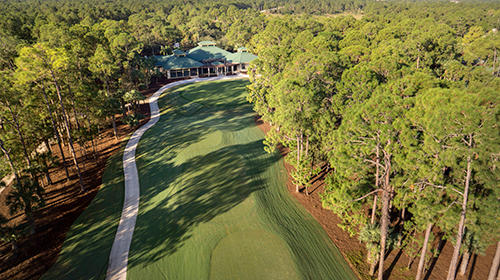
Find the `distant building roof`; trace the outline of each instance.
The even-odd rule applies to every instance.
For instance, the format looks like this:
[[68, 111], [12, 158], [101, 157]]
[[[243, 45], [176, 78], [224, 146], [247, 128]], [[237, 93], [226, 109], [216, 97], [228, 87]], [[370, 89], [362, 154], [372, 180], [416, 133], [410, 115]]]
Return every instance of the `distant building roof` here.
[[199, 46], [189, 50], [187, 53], [188, 57], [201, 62], [219, 59], [223, 58], [230, 54], [231, 53], [218, 47], [214, 45], [207, 46], [203, 46], [199, 45]]
[[249, 63], [255, 59], [258, 58], [256, 55], [249, 53], [245, 51], [238, 51], [238, 52], [227, 55], [226, 58], [227, 62], [234, 63]]
[[185, 52], [179, 49], [174, 49], [173, 52], [174, 55], [179, 56], [185, 56], [186, 54]]
[[203, 66], [203, 64], [197, 61], [185, 56], [170, 55], [168, 56], [155, 56], [155, 66], [157, 66], [161, 67], [166, 70], [177, 69], [179, 69], [194, 68]]
[[175, 49], [172, 55], [166, 56], [155, 56], [155, 66], [161, 67], [166, 70], [175, 69], [180, 69], [193, 68], [211, 65], [222, 65], [224, 62], [237, 64], [242, 63], [248, 63], [259, 57], [248, 52], [244, 46], [237, 49], [237, 52], [232, 53], [217, 47], [215, 42], [209, 41], [203, 41], [198, 43], [198, 46], [185, 52], [179, 49]]

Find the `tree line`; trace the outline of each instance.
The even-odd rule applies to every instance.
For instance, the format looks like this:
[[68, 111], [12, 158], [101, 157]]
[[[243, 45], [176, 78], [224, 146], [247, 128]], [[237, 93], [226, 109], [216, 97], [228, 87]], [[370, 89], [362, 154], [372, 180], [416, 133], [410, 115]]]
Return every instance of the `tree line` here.
[[[14, 180], [6, 202], [12, 215], [24, 212], [27, 222], [16, 227], [9, 225], [7, 217], [0, 217], [0, 240], [11, 243], [15, 251], [19, 237], [35, 232], [34, 212], [45, 205], [44, 187], [53, 183], [51, 171], [56, 165], [64, 169], [67, 180], [73, 175], [78, 178], [78, 187], [82, 193], [87, 190], [82, 174], [82, 158], [98, 158], [96, 145], [103, 129], [112, 128], [116, 139], [118, 135], [116, 116], [120, 115], [123, 122], [133, 125], [142, 117], [137, 110], [137, 102], [145, 98], [137, 90], [147, 88], [154, 77], [158, 76], [153, 67], [151, 55], [171, 53], [174, 43], [178, 42], [186, 47], [196, 44], [198, 40], [212, 39], [234, 47], [241, 46], [259, 26], [258, 20], [263, 18], [259, 11], [246, 3], [213, 5], [206, 1], [194, 2], [183, 5], [184, 1], [145, 2], [123, 1], [110, 2], [102, 1], [89, 2], [59, 1], [3, 1], [0, 5], [0, 179], [11, 175]], [[248, 24], [255, 18], [256, 25]]]
[[[499, 243], [500, 231], [499, 175], [498, 164], [500, 138], [499, 134], [500, 66], [498, 59], [500, 40], [498, 20], [500, 13], [498, 6], [465, 4], [454, 7], [443, 3], [407, 3], [398, 4], [376, 3], [369, 7], [361, 21], [350, 17], [276, 17], [268, 22], [266, 27], [251, 39], [252, 50], [260, 55], [251, 68], [248, 99], [255, 109], [272, 128], [265, 141], [270, 152], [280, 143], [289, 150], [286, 159], [294, 168], [292, 175], [298, 193], [302, 188], [307, 195], [313, 178], [321, 172], [327, 172], [324, 192], [321, 196], [323, 206], [335, 212], [342, 220], [341, 227], [366, 245], [370, 274], [383, 279], [385, 255], [390, 248], [403, 248], [410, 258], [409, 268], [416, 260], [418, 264], [416, 280], [422, 279], [431, 257], [430, 243], [437, 237], [452, 242], [454, 249], [447, 276], [448, 280], [455, 279], [457, 273], [464, 275], [472, 255], [483, 254], [488, 246]], [[498, 262], [493, 264], [489, 279], [497, 278]]]
[[53, 183], [51, 169], [57, 166], [62, 167], [68, 180], [72, 174], [77, 177], [80, 191], [87, 191], [82, 175], [82, 156], [94, 159], [98, 157], [96, 146], [102, 130], [111, 126], [116, 138], [118, 133], [116, 116], [121, 115], [124, 122], [133, 125], [142, 117], [137, 111], [137, 102], [144, 98], [137, 90], [146, 88], [160, 74], [154, 71], [151, 56], [171, 53], [176, 42], [184, 48], [195, 46], [200, 40], [216, 40], [224, 48], [235, 49], [248, 43], [251, 37], [266, 26], [266, 16], [261, 11], [283, 5], [283, 0], [261, 0], [221, 1], [215, 4], [211, 1], [137, 1], [133, 0], [113, 1], [82, 1], [28, 0], [24, 1], [1, 1], [0, 6], [0, 179], [13, 176], [13, 184], [7, 200], [11, 214], [25, 213], [26, 223], [18, 227], [7, 226], [8, 218], [0, 217], [0, 236], [2, 241], [10, 242], [16, 250], [16, 241], [20, 236], [34, 232], [36, 228], [33, 216], [36, 210], [45, 206], [44, 188]]
[[[16, 178], [8, 201], [12, 213], [23, 211], [28, 219], [26, 230], [6, 226], [7, 219], [0, 217], [1, 239], [14, 244], [22, 232], [34, 231], [33, 212], [44, 205], [44, 186], [52, 183], [50, 169], [58, 165], [79, 178], [80, 191], [85, 191], [78, 154], [96, 158], [95, 147], [101, 130], [112, 126], [116, 137], [116, 116], [121, 114], [125, 122], [134, 124], [142, 117], [135, 111], [129, 113], [128, 104], [134, 107], [142, 97], [137, 90], [146, 88], [157, 75], [152, 68], [151, 55], [170, 54], [176, 42], [186, 49], [201, 40], [213, 40], [229, 50], [245, 45], [260, 57], [252, 66], [248, 98], [262, 118], [274, 127], [265, 139], [270, 152], [279, 142], [289, 150], [286, 160], [296, 168], [292, 174], [297, 189], [308, 193], [311, 179], [321, 172], [327, 172], [326, 188], [322, 198], [324, 207], [331, 209], [343, 219], [341, 226], [366, 244], [371, 273], [382, 277], [385, 254], [389, 248], [402, 247], [410, 257], [409, 267], [418, 259], [418, 280], [422, 278], [430, 257], [432, 239], [443, 238], [456, 245], [447, 279], [453, 279], [460, 256], [464, 260], [458, 272], [464, 273], [471, 255], [480, 254], [499, 237], [498, 216], [498, 101], [500, 66], [497, 53], [500, 46], [498, 31], [499, 5], [493, 2], [466, 1], [460, 4], [441, 2], [382, 2], [357, 0], [285, 1], [281, 0], [199, 1], [38, 1], [29, 0], [0, 2], [0, 178], [11, 174]], [[361, 19], [339, 15], [345, 11], [364, 15]], [[62, 156], [60, 160], [52, 154], [53, 148]]]

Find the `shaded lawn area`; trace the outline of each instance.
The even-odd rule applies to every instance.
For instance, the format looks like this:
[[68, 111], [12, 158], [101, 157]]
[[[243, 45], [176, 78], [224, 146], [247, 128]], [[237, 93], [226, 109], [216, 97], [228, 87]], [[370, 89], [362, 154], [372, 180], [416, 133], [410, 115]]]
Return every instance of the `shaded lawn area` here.
[[124, 188], [122, 158], [123, 154], [122, 149], [120, 151], [108, 159], [106, 169], [103, 175], [103, 183], [96, 196], [87, 208], [76, 220], [68, 233], [60, 254], [55, 264], [40, 278], [49, 280], [56, 279], [66, 279], [70, 280], [87, 279], [104, 279], [107, 267], [109, 255], [118, 225], [123, 205]]
[[235, 80], [192, 84], [174, 89], [163, 94], [159, 101], [162, 116], [157, 124], [145, 133], [139, 144], [136, 157], [141, 187], [139, 214], [129, 256], [128, 279], [355, 279], [354, 275], [336, 248], [316, 221], [290, 198], [285, 187], [286, 171], [278, 154], [265, 154], [262, 142], [264, 135], [254, 124], [252, 108], [245, 100], [247, 80]]

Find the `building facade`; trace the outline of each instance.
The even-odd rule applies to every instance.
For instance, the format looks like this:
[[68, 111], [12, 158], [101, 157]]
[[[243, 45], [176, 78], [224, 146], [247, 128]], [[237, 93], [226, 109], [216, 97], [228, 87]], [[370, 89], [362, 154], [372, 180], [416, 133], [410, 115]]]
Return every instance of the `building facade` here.
[[198, 46], [187, 51], [183, 51], [178, 49], [174, 50], [172, 55], [164, 56], [155, 56], [155, 66], [160, 72], [165, 74], [168, 79], [176, 79], [196, 77], [206, 77], [224, 75], [229, 75], [241, 73], [246, 73], [250, 62], [258, 57], [248, 52], [246, 48], [239, 48], [236, 53], [232, 53], [217, 47], [215, 42], [207, 41], [198, 42]]

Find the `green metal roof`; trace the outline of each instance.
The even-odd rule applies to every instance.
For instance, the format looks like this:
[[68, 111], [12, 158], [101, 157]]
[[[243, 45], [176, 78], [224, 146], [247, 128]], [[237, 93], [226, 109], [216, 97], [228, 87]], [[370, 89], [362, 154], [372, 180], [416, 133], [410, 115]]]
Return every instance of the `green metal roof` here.
[[208, 61], [223, 58], [227, 56], [231, 53], [216, 46], [198, 46], [188, 51], [187, 56], [188, 57], [197, 61], [203, 62], [204, 61]]
[[194, 68], [203, 66], [203, 64], [199, 62], [188, 57], [172, 55], [168, 55], [170, 56], [155, 56], [155, 66], [159, 66], [165, 69], [166, 70], [175, 69], [179, 69]]
[[178, 56], [185, 55], [185, 52], [179, 49], [174, 49], [173, 52], [173, 54]]
[[232, 53], [226, 56], [226, 58], [227, 62], [232, 63], [249, 63], [255, 59], [258, 58], [257, 56], [247, 52], [235, 52], [237, 53]]
[[161, 67], [166, 70], [175, 69], [180, 69], [193, 68], [211, 65], [222, 65], [224, 62], [236, 64], [245, 63], [249, 63], [258, 57], [248, 52], [246, 48], [242, 47], [238, 48], [237, 52], [232, 53], [210, 44], [215, 44], [214, 42], [208, 41], [199, 42], [199, 46], [184, 52], [180, 49], [176, 49], [173, 51], [174, 55], [164, 56], [155, 56], [155, 66]]

